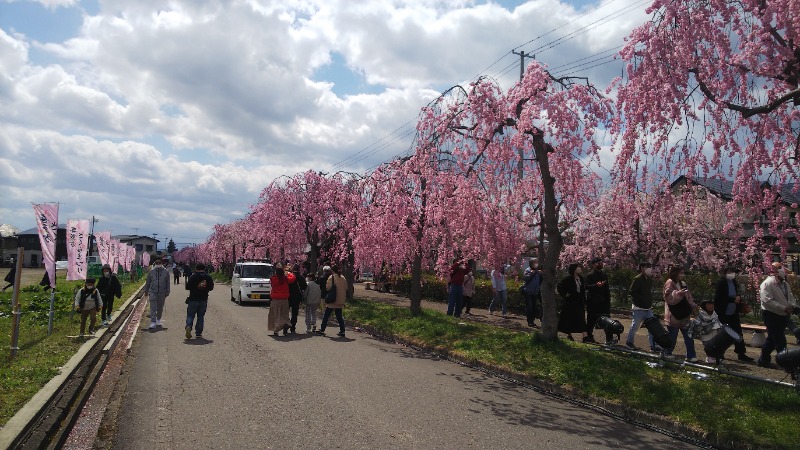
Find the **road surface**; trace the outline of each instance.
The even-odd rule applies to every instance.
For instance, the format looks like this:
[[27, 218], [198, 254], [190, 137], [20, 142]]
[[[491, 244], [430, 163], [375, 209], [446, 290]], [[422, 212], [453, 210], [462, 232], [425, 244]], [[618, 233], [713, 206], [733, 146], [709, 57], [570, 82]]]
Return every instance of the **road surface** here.
[[217, 285], [209, 303], [203, 340], [184, 340], [185, 292], [180, 284], [168, 298], [163, 329], [141, 330], [127, 364], [127, 388], [121, 399], [112, 448], [127, 449], [168, 448], [172, 449], [369, 448], [416, 448], [435, 449], [492, 448], [548, 449], [633, 448], [665, 449], [690, 448], [689, 444], [549, 397], [489, 375], [348, 329], [346, 338], [337, 338], [335, 319], [327, 337], [303, 335], [273, 337], [266, 329], [267, 308], [260, 306], [238, 306], [229, 300], [229, 286]]

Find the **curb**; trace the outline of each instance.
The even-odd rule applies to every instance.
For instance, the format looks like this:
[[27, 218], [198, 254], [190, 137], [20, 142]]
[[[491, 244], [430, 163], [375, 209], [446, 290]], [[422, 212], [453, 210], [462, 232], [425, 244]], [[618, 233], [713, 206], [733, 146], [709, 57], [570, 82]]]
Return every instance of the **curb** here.
[[[100, 341], [100, 337], [109, 331], [110, 326], [94, 332], [94, 338], [85, 342], [69, 360], [59, 369], [59, 373], [48, 382], [0, 429], [0, 448], [10, 448], [25, 434], [46, 409], [49, 404], [81, 365], [86, 357]], [[124, 311], [140, 295], [143, 289], [143, 285], [134, 293], [118, 308], [113, 312]], [[112, 323], [122, 320], [119, 316], [115, 316]]]

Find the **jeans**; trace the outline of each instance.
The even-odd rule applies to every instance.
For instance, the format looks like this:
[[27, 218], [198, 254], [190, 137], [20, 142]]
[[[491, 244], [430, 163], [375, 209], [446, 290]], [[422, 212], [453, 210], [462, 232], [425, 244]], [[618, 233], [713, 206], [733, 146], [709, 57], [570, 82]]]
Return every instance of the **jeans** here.
[[782, 351], [787, 348], [787, 341], [784, 333], [787, 325], [788, 316], [782, 316], [766, 310], [762, 310], [762, 317], [767, 330], [767, 337], [761, 351], [761, 355], [758, 361], [768, 363], [771, 359], [771, 354], [773, 350]]
[[455, 315], [455, 317], [459, 317], [462, 309], [463, 293], [463, 285], [450, 284], [449, 289], [448, 304], [447, 311], [447, 315]]
[[493, 312], [494, 308], [495, 302], [499, 301], [501, 305], [503, 315], [507, 314], [507, 290], [500, 290], [495, 293], [492, 301], [489, 306], [489, 312]]
[[111, 314], [113, 310], [114, 296], [109, 294], [107, 297], [103, 296], [102, 316], [102, 320], [110, 320]]
[[204, 318], [207, 308], [208, 300], [194, 300], [190, 299], [187, 305], [187, 312], [186, 327], [192, 328], [195, 316], [197, 316], [197, 322], [195, 328], [194, 326], [196, 336], [201, 336], [204, 328]]
[[[634, 345], [634, 338], [636, 333], [646, 318], [654, 317], [653, 313], [651, 309], [644, 310], [634, 309], [632, 312], [632, 322], [626, 340], [626, 344]], [[651, 335], [648, 330], [648, 341], [651, 349], [655, 348], [655, 345], [652, 334]]]
[[680, 328], [671, 326], [667, 326], [669, 334], [672, 344], [672, 348], [667, 350], [667, 354], [671, 355], [676, 345], [678, 333], [679, 329], [683, 336], [686, 349], [686, 359], [692, 359], [696, 358], [696, 351], [694, 345], [694, 340], [688, 336], [688, 331], [684, 328]]
[[320, 329], [323, 333], [327, 326], [327, 323], [332, 312], [336, 311], [335, 314], [341, 333], [345, 333], [345, 325], [341, 308], [335, 308], [326, 307], [322, 320]]

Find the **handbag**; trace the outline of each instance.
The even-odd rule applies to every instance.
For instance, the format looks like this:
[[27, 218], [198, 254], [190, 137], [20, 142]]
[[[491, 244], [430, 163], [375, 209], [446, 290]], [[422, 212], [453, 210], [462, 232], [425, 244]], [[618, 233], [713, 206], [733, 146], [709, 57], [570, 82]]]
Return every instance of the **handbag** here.
[[325, 303], [328, 304], [334, 303], [336, 302], [337, 290], [336, 288], [334, 275], [331, 275], [332, 286], [330, 290], [326, 293], [325, 299]]
[[686, 298], [684, 298], [678, 303], [674, 305], [668, 305], [673, 318], [677, 320], [682, 320], [689, 317], [692, 311], [691, 307]]

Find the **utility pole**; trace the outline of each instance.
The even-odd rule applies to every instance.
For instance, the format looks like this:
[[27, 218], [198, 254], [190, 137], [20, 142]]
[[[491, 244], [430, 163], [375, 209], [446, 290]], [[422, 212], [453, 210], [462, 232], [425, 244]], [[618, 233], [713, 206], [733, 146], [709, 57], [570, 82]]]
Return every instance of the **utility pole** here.
[[[512, 53], [520, 56], [520, 82], [524, 79], [525, 63], [525, 57], [535, 59], [535, 54], [525, 53], [527, 52], [521, 51], [519, 52], [512, 50]], [[524, 175], [524, 157], [522, 147], [518, 151], [519, 160], [518, 163], [518, 180], [522, 180]]]

